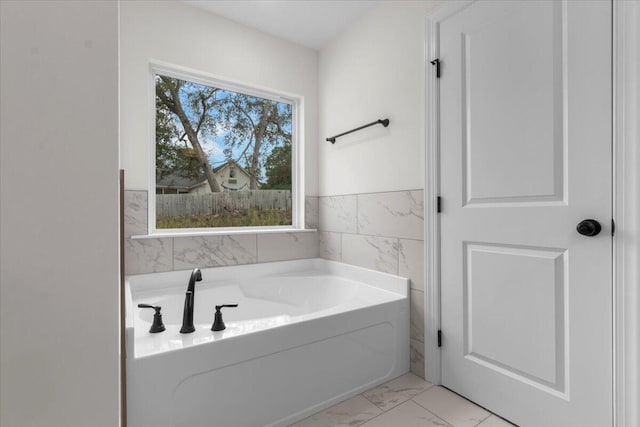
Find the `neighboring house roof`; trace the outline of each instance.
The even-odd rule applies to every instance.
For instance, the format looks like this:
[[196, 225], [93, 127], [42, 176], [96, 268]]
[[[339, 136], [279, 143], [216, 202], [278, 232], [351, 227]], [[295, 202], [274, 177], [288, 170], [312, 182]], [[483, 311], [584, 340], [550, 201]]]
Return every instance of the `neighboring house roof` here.
[[[156, 182], [156, 188], [170, 188], [190, 190], [206, 182], [206, 178], [202, 175], [195, 177], [185, 177], [178, 174], [169, 174]], [[214, 173], [217, 173], [223, 169], [232, 166], [236, 168], [240, 172], [244, 174], [250, 179], [250, 174], [234, 160], [230, 160], [213, 169]], [[233, 188], [225, 186], [221, 184], [222, 187], [226, 189], [233, 189], [237, 190], [239, 188]], [[261, 184], [258, 181], [258, 188]], [[246, 187], [245, 185], [239, 189]]]
[[252, 176], [241, 166], [234, 160], [230, 160], [213, 169], [214, 172], [217, 172], [229, 166], [233, 166], [243, 173], [248, 177]]
[[171, 174], [164, 177], [160, 180], [156, 182], [156, 187], [163, 188], [191, 189], [200, 185], [204, 182], [206, 182], [206, 178], [201, 176], [195, 177], [186, 177], [176, 174]]

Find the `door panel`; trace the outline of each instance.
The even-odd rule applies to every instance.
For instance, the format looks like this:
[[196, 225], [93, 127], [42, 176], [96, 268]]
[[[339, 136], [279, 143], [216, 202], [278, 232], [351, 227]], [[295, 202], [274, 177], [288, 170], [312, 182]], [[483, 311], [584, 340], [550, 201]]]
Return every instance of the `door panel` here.
[[[564, 328], [566, 311], [564, 306], [565, 280], [564, 268], [566, 251], [543, 248], [470, 243], [465, 242], [464, 271], [463, 276], [465, 347], [464, 352], [469, 360], [473, 360], [487, 367], [532, 384], [564, 392]], [[497, 305], [495, 295], [500, 295]], [[529, 356], [536, 353], [535, 359]], [[535, 318], [536, 322], [528, 321]]]
[[[611, 8], [609, 1], [480, 1], [439, 23], [441, 75], [440, 84], [441, 122], [440, 148], [442, 211], [441, 218], [441, 265], [443, 353], [442, 384], [522, 426], [603, 427], [612, 425], [612, 377], [611, 186]], [[577, 234], [576, 225], [584, 218], [594, 218], [603, 225], [602, 233], [591, 238]]]
[[[561, 3], [554, 3], [545, 8], [526, 3], [495, 20], [484, 20], [465, 28], [461, 38], [462, 113], [465, 198], [467, 204], [488, 203], [509, 203], [523, 201], [563, 200], [563, 132], [564, 124], [563, 105], [562, 10]], [[503, 178], [517, 176], [517, 180]]]

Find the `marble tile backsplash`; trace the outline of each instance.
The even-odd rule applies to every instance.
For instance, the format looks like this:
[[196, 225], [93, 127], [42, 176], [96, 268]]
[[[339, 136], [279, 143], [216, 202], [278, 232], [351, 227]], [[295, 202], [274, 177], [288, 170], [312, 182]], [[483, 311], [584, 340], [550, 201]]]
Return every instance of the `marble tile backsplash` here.
[[398, 275], [409, 278], [411, 282], [410, 304], [411, 342], [411, 371], [424, 378], [424, 239], [423, 235], [424, 221], [424, 190], [402, 191], [319, 197], [318, 203], [319, 215], [319, 252], [321, 257], [363, 267]]
[[392, 238], [355, 234], [342, 234], [342, 262], [392, 274], [398, 274], [398, 238]]
[[[131, 240], [131, 236], [147, 234], [148, 222], [147, 192], [127, 190], [125, 194], [125, 274], [138, 274], [189, 269], [196, 267], [202, 268], [319, 257], [318, 233], [309, 231], [260, 234], [242, 234], [207, 236], [148, 238]], [[313, 229], [318, 228], [318, 197], [307, 197], [305, 205], [305, 218], [306, 228]]]
[[382, 236], [393, 236], [399, 238], [405, 238], [423, 240], [424, 214], [424, 202], [423, 191], [402, 191], [400, 192], [393, 192], [366, 194], [358, 194], [357, 199], [357, 212], [358, 234]]
[[319, 256], [319, 250], [317, 233], [302, 233], [291, 232], [287, 233], [277, 233], [261, 234], [257, 235], [257, 246], [258, 262], [266, 262], [312, 258]]
[[319, 198], [314, 196], [307, 196], [305, 199], [305, 228], [310, 229], [319, 229], [319, 209], [318, 205], [319, 201]]
[[125, 274], [151, 273], [169, 271], [173, 270], [173, 239], [167, 238], [156, 238], [152, 239], [135, 240], [131, 239], [125, 240]]
[[357, 233], [357, 196], [351, 196], [319, 197], [319, 230], [326, 231], [349, 233]]
[[124, 197], [125, 207], [124, 213], [125, 219], [125, 237], [129, 237], [133, 235], [143, 235], [147, 233], [148, 227], [148, 206], [147, 191], [125, 191]]
[[205, 266], [212, 267], [254, 263], [257, 263], [257, 254], [256, 241], [254, 235], [223, 235], [217, 236], [179, 237], [173, 238], [174, 244], [173, 254], [175, 270], [191, 269], [197, 267]]

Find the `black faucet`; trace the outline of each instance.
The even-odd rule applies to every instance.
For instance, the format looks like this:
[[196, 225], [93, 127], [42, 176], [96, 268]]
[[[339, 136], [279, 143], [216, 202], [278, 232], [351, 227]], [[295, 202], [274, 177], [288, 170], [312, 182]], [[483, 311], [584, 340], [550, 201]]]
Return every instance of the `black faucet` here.
[[191, 333], [195, 331], [193, 320], [194, 302], [195, 282], [202, 280], [201, 272], [199, 268], [194, 268], [191, 274], [189, 281], [188, 286], [185, 297], [182, 326], [179, 333]]
[[154, 318], [153, 319], [153, 323], [149, 331], [151, 333], [157, 333], [165, 331], [165, 327], [162, 320], [161, 306], [155, 306], [147, 304], [138, 304], [138, 308], [151, 308], [155, 310]]

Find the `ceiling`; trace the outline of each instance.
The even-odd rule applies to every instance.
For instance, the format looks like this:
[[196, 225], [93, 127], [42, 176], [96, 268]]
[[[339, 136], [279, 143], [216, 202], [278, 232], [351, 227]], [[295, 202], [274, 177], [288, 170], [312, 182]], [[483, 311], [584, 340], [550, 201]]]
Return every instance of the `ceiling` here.
[[374, 6], [379, 0], [279, 0], [183, 0], [183, 2], [196, 7], [216, 14], [242, 24], [313, 49], [320, 49], [346, 28]]

